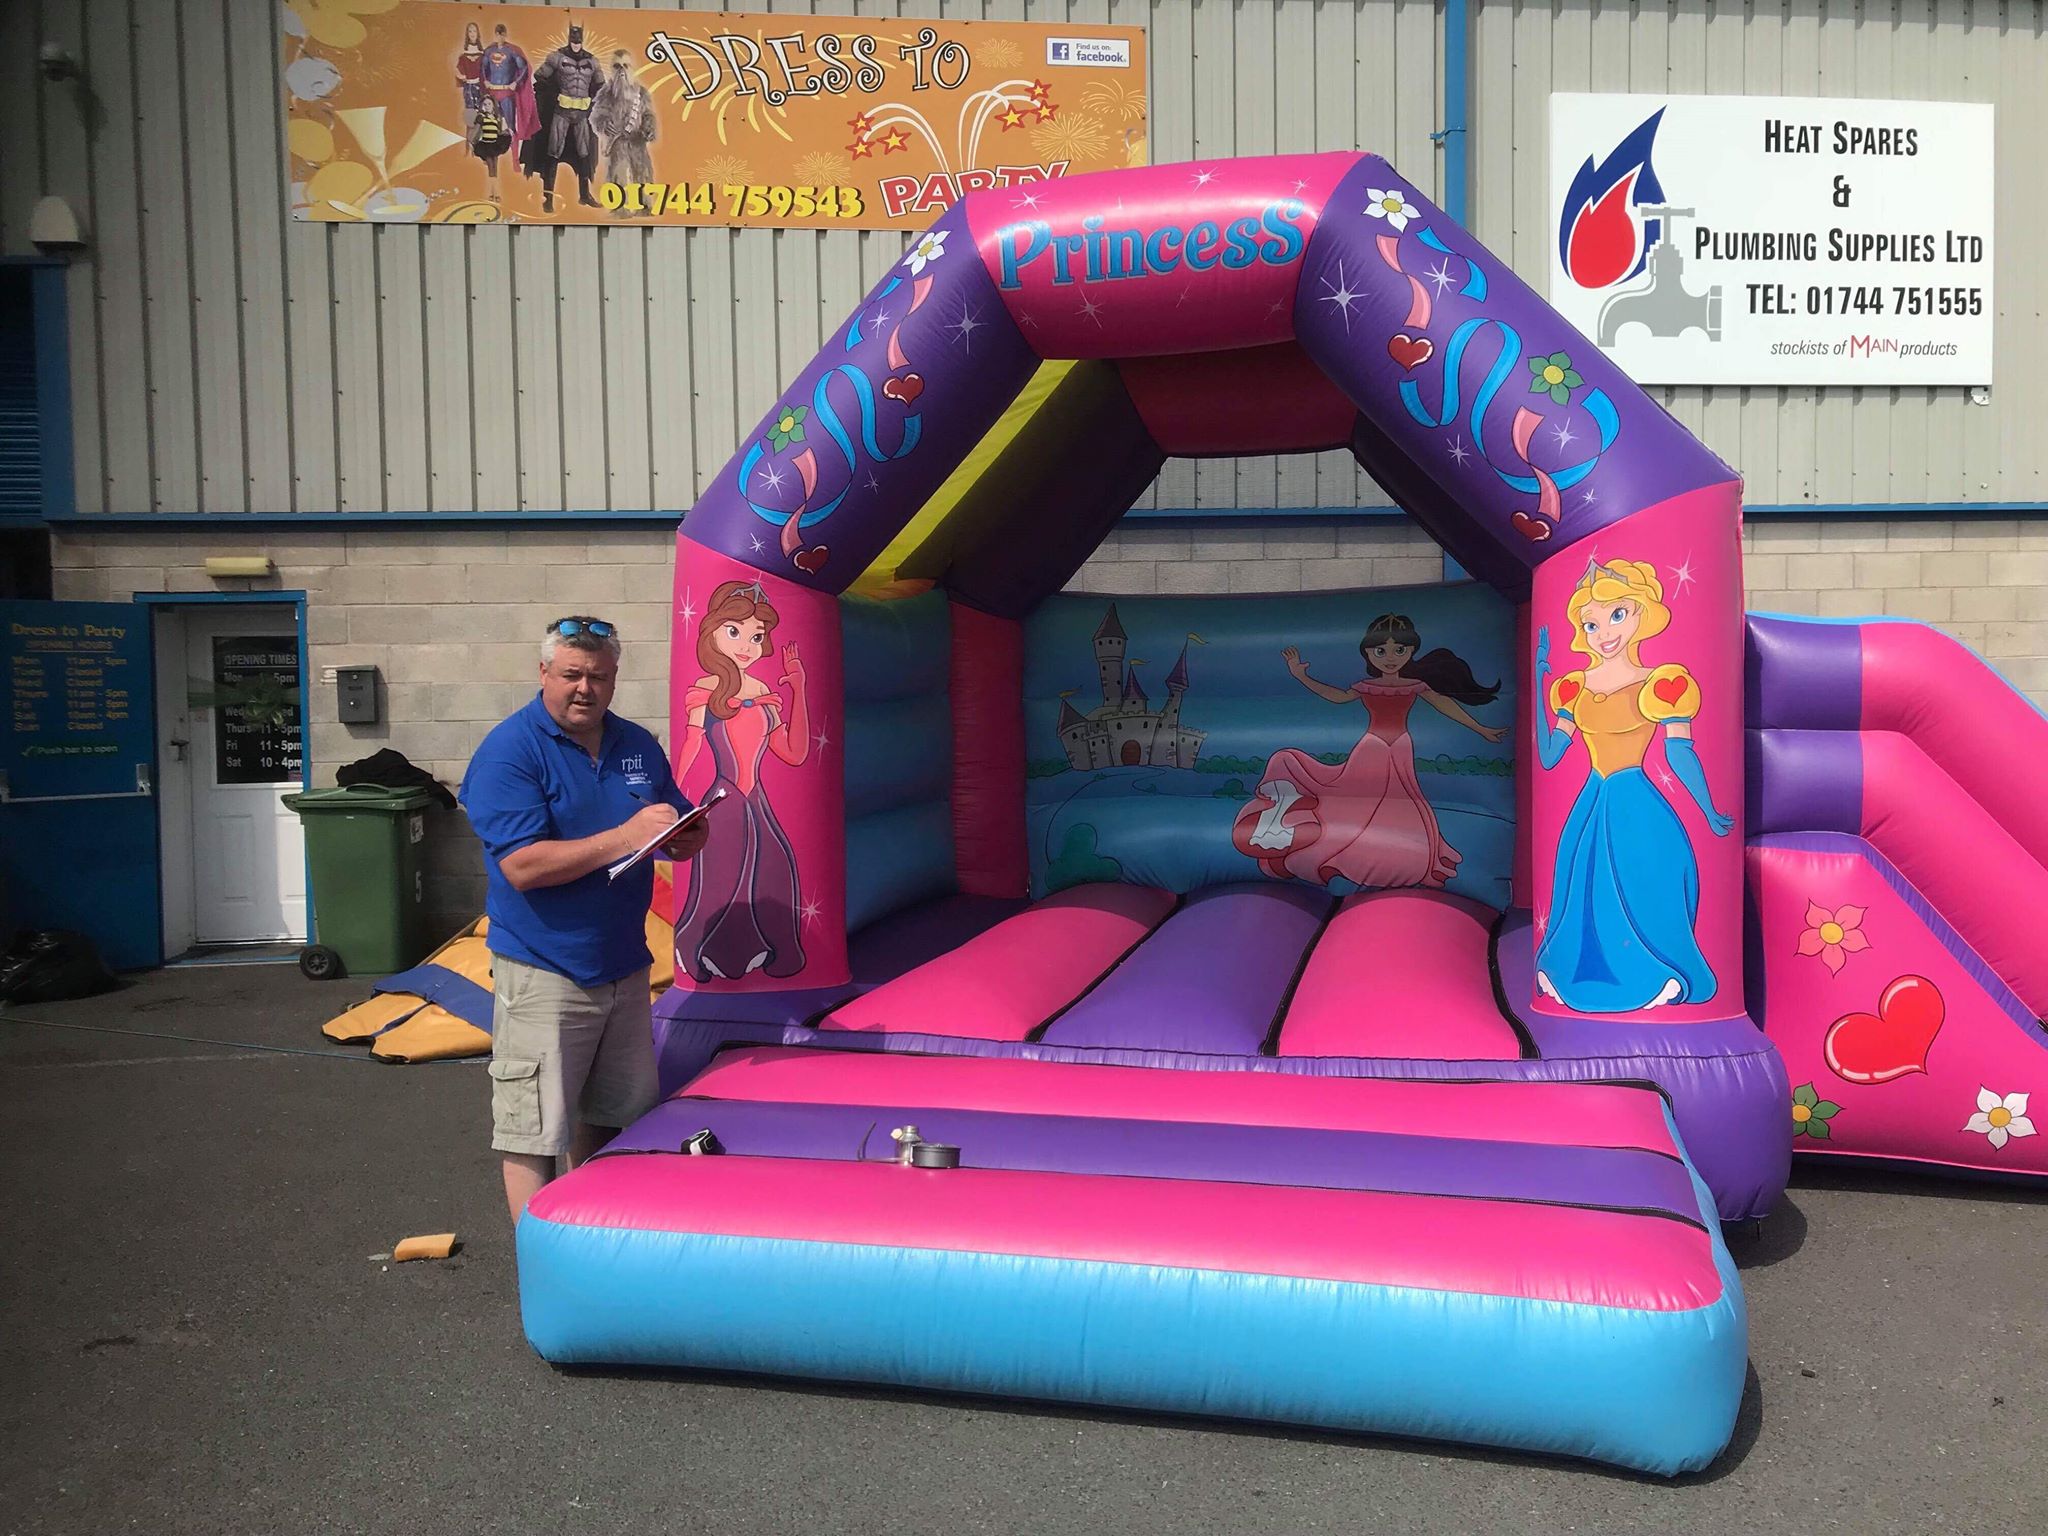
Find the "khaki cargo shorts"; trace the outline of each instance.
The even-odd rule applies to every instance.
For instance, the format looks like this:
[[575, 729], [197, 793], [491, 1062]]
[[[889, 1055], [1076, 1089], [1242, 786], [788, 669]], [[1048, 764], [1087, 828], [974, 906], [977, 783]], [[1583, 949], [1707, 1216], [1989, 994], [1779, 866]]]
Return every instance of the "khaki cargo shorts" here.
[[558, 974], [494, 954], [492, 961], [494, 1008], [492, 1061], [493, 1149], [502, 1152], [554, 1157], [568, 1152], [576, 1122], [624, 1128], [656, 1104], [659, 1092], [652, 1042], [649, 973], [645, 968], [613, 984], [587, 989]]

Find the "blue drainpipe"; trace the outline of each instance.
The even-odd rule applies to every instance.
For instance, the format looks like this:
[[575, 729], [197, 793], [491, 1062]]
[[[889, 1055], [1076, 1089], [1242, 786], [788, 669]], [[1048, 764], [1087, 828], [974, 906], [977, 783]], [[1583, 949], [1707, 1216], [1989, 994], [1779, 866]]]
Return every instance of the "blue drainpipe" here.
[[1472, 0], [1446, 0], [1442, 93], [1444, 120], [1442, 128], [1431, 136], [1445, 151], [1443, 210], [1462, 226], [1467, 220], [1469, 159], [1467, 126], [1470, 16]]
[[[1442, 128], [1431, 136], [1444, 151], [1443, 208], [1447, 215], [1461, 226], [1468, 226], [1469, 135], [1467, 131], [1470, 13], [1472, 0], [1446, 0], [1442, 92], [1444, 120]], [[1446, 581], [1467, 580], [1469, 574], [1446, 553], [1443, 558], [1443, 574]]]

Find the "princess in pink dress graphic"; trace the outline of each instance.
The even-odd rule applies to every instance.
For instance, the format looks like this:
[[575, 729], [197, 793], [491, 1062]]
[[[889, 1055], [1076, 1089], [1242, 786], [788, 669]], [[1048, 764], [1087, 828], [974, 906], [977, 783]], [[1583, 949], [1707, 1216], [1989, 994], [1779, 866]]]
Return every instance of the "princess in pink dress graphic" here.
[[1310, 691], [1336, 704], [1364, 704], [1369, 728], [1342, 765], [1333, 767], [1298, 749], [1284, 748], [1271, 756], [1252, 799], [1239, 811], [1233, 826], [1232, 843], [1274, 878], [1293, 878], [1326, 885], [1341, 877], [1361, 888], [1441, 887], [1455, 874], [1462, 855], [1446, 841], [1417, 779], [1408, 719], [1418, 699], [1492, 743], [1504, 739], [1508, 728], [1483, 725], [1464, 706], [1492, 703], [1500, 686], [1478, 683], [1468, 663], [1444, 647], [1419, 655], [1420, 636], [1409, 616], [1389, 613], [1373, 620], [1359, 646], [1369, 675], [1346, 690], [1311, 678], [1295, 646], [1283, 652], [1290, 673]]
[[705, 672], [685, 694], [685, 721], [673, 768], [679, 784], [707, 743], [712, 753], [714, 788], [725, 796], [708, 814], [709, 842], [692, 862], [689, 897], [676, 926], [676, 965], [698, 982], [742, 977], [758, 970], [772, 977], [792, 976], [806, 963], [800, 937], [802, 901], [794, 851], [772, 808], [760, 772], [766, 753], [792, 768], [803, 766], [810, 746], [805, 674], [795, 644], [783, 646], [780, 657], [789, 706], [748, 670], [768, 652], [778, 616], [757, 582], [730, 581], [715, 588], [698, 632], [697, 657]]

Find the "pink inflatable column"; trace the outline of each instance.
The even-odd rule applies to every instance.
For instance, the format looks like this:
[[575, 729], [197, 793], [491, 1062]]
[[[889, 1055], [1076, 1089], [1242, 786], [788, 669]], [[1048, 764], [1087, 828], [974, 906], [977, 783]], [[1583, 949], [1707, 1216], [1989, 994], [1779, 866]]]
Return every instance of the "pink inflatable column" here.
[[956, 875], [962, 894], [1020, 898], [1028, 893], [1029, 877], [1025, 830], [1025, 736], [1022, 705], [1023, 629], [1018, 621], [994, 617], [957, 602], [951, 606], [952, 643], [950, 688], [954, 741], [953, 803]]
[[1529, 613], [1534, 750], [1530, 857], [1537, 946], [1537, 1011], [1673, 1021], [1726, 1017], [1744, 1012], [1742, 925], [1743, 676], [1739, 482], [1686, 493], [1641, 510], [1550, 556], [1536, 569]]
[[723, 797], [710, 812], [711, 840], [677, 881], [676, 985], [706, 991], [791, 990], [846, 982], [844, 766], [838, 740], [843, 714], [843, 674], [837, 597], [756, 569], [678, 535], [670, 687], [672, 757], [680, 786], [695, 803], [722, 789]]

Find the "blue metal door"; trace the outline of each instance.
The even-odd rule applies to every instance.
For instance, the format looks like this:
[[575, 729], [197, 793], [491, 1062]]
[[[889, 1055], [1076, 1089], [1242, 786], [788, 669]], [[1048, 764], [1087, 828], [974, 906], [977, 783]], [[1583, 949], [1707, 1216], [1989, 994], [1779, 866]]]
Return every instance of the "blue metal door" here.
[[154, 795], [153, 676], [148, 610], [136, 604], [0, 601], [0, 631], [9, 700], [7, 732], [0, 742], [0, 920], [28, 929], [67, 928], [90, 934], [109, 966], [128, 970], [162, 963], [157, 807]]

